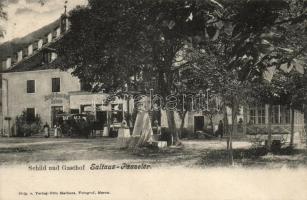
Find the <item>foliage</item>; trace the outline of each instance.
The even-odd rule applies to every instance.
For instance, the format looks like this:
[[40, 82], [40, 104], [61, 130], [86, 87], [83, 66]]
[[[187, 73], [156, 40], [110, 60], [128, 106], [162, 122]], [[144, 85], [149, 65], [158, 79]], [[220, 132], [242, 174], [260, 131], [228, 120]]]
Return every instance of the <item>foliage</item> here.
[[[287, 1], [289, 0], [271, 1], [247, 0], [231, 1], [196, 0], [180, 1], [167, 0], [163, 1], [129, 0], [90, 0], [88, 7], [79, 7], [70, 13], [71, 29], [65, 38], [59, 50], [65, 62], [62, 69], [74, 68], [73, 74], [90, 83], [93, 90], [124, 91], [127, 85], [130, 90], [137, 90], [148, 93], [150, 82], [156, 81], [155, 92], [166, 98], [167, 95], [192, 90], [193, 92], [210, 88], [211, 92], [222, 97], [224, 105], [229, 105], [237, 112], [239, 103], [253, 99], [252, 86], [263, 82], [263, 76], [269, 67], [280, 69], [283, 65], [295, 66], [305, 52], [306, 46], [306, 0]], [[167, 113], [169, 126], [172, 130], [176, 130], [173, 113]], [[183, 116], [184, 112], [179, 115]]]
[[[232, 97], [236, 96], [243, 97], [248, 97], [249, 89], [251, 85], [255, 85], [262, 81], [268, 68], [274, 66], [278, 69], [286, 64], [289, 65], [296, 65], [298, 60], [304, 57], [304, 50], [307, 47], [306, 42], [306, 6], [301, 0], [296, 3], [285, 1], [242, 1], [232, 2], [225, 2], [223, 13], [214, 24], [219, 30], [219, 37], [214, 38], [214, 40], [209, 42], [199, 42], [197, 48], [192, 49], [192, 53], [189, 54], [189, 62], [193, 63], [186, 73], [190, 81], [196, 82], [195, 87], [207, 87], [212, 88], [212, 92], [220, 93], [225, 97]], [[295, 12], [295, 8], [300, 11]]]
[[[253, 102], [262, 103], [277, 101], [287, 96], [287, 99], [291, 99], [291, 105], [295, 101], [297, 106], [302, 104], [302, 100], [298, 101], [302, 86], [300, 81], [295, 82], [296, 78], [284, 78], [291, 75], [284, 74], [285, 77], [281, 79], [274, 77], [274, 84], [264, 80], [268, 71], [281, 70], [286, 66], [293, 68], [300, 72], [299, 60], [306, 56], [304, 51], [307, 47], [306, 40], [306, 2], [298, 0], [294, 3], [289, 1], [254, 1], [243, 0], [235, 2], [229, 1], [223, 2], [223, 9], [221, 14], [214, 20], [212, 20], [212, 26], [217, 29], [215, 36], [209, 42], [201, 41], [193, 45], [187, 54], [188, 61], [190, 66], [182, 72], [188, 81], [194, 82], [194, 88], [210, 88], [212, 92], [220, 96], [224, 105], [232, 107], [232, 121], [236, 122], [236, 116], [239, 110], [239, 104], [245, 104]], [[233, 123], [232, 132], [236, 131], [235, 123]], [[284, 87], [288, 87], [286, 92], [280, 90]], [[255, 91], [255, 87], [260, 88]], [[279, 94], [276, 95], [277, 90]]]
[[305, 87], [303, 77], [304, 79], [304, 75], [296, 71], [292, 71], [288, 73], [283, 71], [279, 71], [275, 73], [275, 74], [271, 82], [265, 81], [265, 80], [260, 84], [254, 86], [254, 90], [255, 94], [253, 95], [257, 95], [261, 103], [267, 103], [269, 102], [273, 104], [286, 105], [293, 108], [298, 110], [303, 111], [303, 105], [306, 99], [304, 93]]
[[[74, 74], [82, 79], [90, 81], [94, 89], [104, 88], [107, 89], [111, 87], [115, 89], [121, 88], [127, 83], [134, 85], [138, 83], [142, 84], [149, 81], [150, 78], [155, 77], [159, 84], [158, 91], [169, 94], [171, 89], [175, 86], [173, 84], [174, 75], [172, 71], [172, 65], [176, 54], [184, 45], [184, 41], [187, 41], [189, 36], [197, 35], [204, 31], [206, 21], [216, 8], [216, 5], [210, 1], [145, 1], [141, 0], [109, 1], [103, 1], [91, 0], [88, 7], [80, 7], [72, 12], [70, 16], [70, 20], [72, 24], [70, 33], [68, 34], [61, 50], [62, 54], [66, 56], [65, 59], [75, 69]], [[130, 80], [131, 77], [135, 77], [135, 79]]]
[[[130, 0], [117, 0], [113, 1], [99, 0], [89, 0], [89, 7], [80, 7], [72, 12], [71, 11], [70, 20], [72, 24], [70, 33], [66, 35], [63, 45], [60, 49], [60, 54], [65, 56], [65, 66], [73, 66], [74, 70], [73, 74], [77, 76], [83, 81], [88, 80], [92, 86], [93, 90], [97, 90], [106, 89], [106, 91], [115, 90], [122, 90], [127, 84], [130, 90], [136, 89], [140, 91], [139, 86], [146, 85], [154, 79], [157, 81], [156, 92], [165, 98], [175, 90], [175, 78], [176, 74], [173, 69], [176, 55], [189, 39], [199, 35], [205, 31], [206, 23], [211, 15], [215, 15], [215, 11], [222, 7], [214, 1], [207, 0], [203, 1], [192, 0], [188, 1], [174, 1], [170, 0], [162, 1]], [[176, 131], [176, 127], [173, 113], [171, 110], [168, 114], [168, 121], [171, 129]], [[140, 90], [148, 92], [148, 87]], [[174, 138], [178, 138], [174, 132]]]
[[39, 115], [36, 115], [34, 119], [33, 120], [29, 120], [29, 119], [27, 116], [27, 115], [26, 111], [23, 111], [21, 115], [17, 116], [16, 119], [17, 136], [30, 136], [34, 134], [38, 134], [40, 132], [42, 127], [41, 126], [42, 124], [41, 119]]
[[[0, 1], [0, 23], [2, 19], [6, 20], [7, 18], [7, 14], [4, 10], [4, 5], [2, 1]], [[4, 35], [4, 30], [2, 26], [0, 26], [0, 37], [3, 37]]]

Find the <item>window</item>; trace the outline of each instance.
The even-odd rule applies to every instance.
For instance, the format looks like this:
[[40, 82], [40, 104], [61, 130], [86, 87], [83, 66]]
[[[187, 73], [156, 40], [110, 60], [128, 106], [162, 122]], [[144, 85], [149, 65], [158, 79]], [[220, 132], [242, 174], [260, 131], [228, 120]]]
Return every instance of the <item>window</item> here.
[[252, 124], [265, 124], [265, 106], [261, 105], [257, 105], [259, 106], [255, 106], [250, 108], [249, 117], [249, 123]]
[[280, 117], [279, 113], [280, 115], [279, 110], [279, 105], [275, 105], [273, 106], [272, 107], [272, 113], [271, 120], [273, 124], [279, 124], [280, 120], [279, 115]]
[[35, 108], [27, 108], [26, 111], [26, 119], [28, 123], [33, 122], [35, 119]]
[[43, 45], [43, 40], [41, 38], [38, 42], [38, 49], [41, 49]]
[[35, 93], [35, 80], [27, 80], [27, 93]]
[[51, 56], [50, 60], [51, 58], [50, 62], [54, 61], [57, 57], [57, 54], [53, 52], [52, 51]]
[[52, 40], [52, 33], [49, 33], [47, 37], [47, 40], [49, 44]]
[[256, 110], [252, 108], [250, 110], [250, 119], [249, 123], [252, 124], [256, 124]]
[[258, 116], [258, 124], [265, 124], [265, 107], [263, 106], [258, 106], [257, 110], [258, 114], [257, 112]]
[[52, 92], [60, 92], [60, 78], [52, 78]]
[[272, 111], [272, 119], [273, 117], [272, 121], [273, 123], [278, 124], [279, 122], [279, 106], [273, 106]]
[[284, 124], [289, 124], [290, 122], [290, 110], [289, 108], [285, 106], [281, 106], [280, 111], [280, 122]]
[[91, 104], [84, 104], [86, 105], [82, 105], [80, 106], [81, 110], [81, 113], [85, 112], [89, 112], [93, 111], [93, 108]]
[[32, 44], [28, 46], [28, 55], [32, 55], [33, 53], [33, 45]]
[[70, 113], [73, 114], [79, 114], [79, 109], [70, 109]]
[[52, 53], [50, 52], [44, 52], [43, 57], [43, 63], [50, 63], [52, 60]]
[[289, 108], [285, 106], [275, 105], [273, 106], [272, 107], [272, 111], [271, 122], [274, 124], [289, 124], [290, 122], [290, 114], [291, 116], [290, 110]]

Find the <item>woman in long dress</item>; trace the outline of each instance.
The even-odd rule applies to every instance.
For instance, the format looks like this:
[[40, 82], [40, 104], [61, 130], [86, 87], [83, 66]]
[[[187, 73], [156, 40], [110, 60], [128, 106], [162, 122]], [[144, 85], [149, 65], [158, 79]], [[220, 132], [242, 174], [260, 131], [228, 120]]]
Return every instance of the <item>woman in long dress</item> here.
[[58, 128], [56, 124], [54, 127], [54, 137], [58, 138]]
[[46, 123], [43, 128], [44, 132], [44, 136], [47, 138], [51, 137], [50, 136], [49, 130], [49, 126], [47, 122]]

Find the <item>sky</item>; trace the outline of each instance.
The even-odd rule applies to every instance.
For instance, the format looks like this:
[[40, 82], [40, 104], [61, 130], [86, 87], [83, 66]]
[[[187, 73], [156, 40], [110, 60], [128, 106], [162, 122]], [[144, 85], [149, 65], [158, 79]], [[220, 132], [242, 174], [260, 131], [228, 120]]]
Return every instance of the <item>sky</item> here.
[[[7, 21], [1, 21], [0, 24], [5, 30], [5, 37], [0, 39], [0, 43], [11, 40], [15, 38], [24, 36], [50, 23], [59, 18], [64, 11], [65, 0], [0, 0], [4, 5], [4, 9], [7, 13], [8, 17]], [[88, 0], [67, 0], [67, 10], [70, 10], [78, 5], [86, 5]]]

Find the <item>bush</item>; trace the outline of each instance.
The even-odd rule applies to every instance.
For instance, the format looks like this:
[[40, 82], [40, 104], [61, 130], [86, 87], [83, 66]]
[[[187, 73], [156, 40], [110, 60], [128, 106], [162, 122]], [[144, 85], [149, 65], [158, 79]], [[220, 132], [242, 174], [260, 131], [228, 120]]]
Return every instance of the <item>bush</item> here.
[[[192, 138], [194, 134], [187, 128], [183, 128], [181, 135], [180, 134], [180, 130], [178, 127], [177, 131], [179, 135], [179, 139], [188, 138]], [[172, 138], [169, 128], [165, 127], [161, 127], [161, 134], [162, 132], [161, 140], [166, 141], [170, 140], [171, 136]]]
[[42, 127], [41, 126], [41, 118], [37, 115], [31, 120], [29, 120], [25, 111], [22, 111], [24, 112], [20, 115], [16, 117], [16, 126], [17, 130], [16, 130], [18, 138], [19, 137], [24, 137], [33, 135], [39, 133]]
[[[181, 135], [180, 134], [180, 139], [185, 138], [191, 138], [193, 134], [188, 128], [183, 128]], [[178, 129], [178, 132], [180, 132], [180, 129]]]

